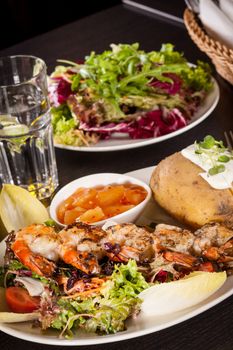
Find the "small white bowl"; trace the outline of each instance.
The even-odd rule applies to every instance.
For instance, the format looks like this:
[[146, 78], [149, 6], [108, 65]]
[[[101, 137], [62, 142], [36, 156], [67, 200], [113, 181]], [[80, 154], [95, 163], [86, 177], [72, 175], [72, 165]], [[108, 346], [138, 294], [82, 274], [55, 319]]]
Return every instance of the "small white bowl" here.
[[133, 208], [113, 217], [90, 224], [95, 225], [101, 226], [110, 220], [119, 223], [131, 223], [135, 221], [144, 209], [151, 197], [151, 190], [149, 186], [142, 181], [130, 176], [114, 173], [99, 173], [96, 174], [85, 176], [75, 180], [69, 183], [60, 190], [58, 192], [54, 197], [51, 203], [50, 208], [50, 215], [53, 220], [59, 225], [64, 227], [67, 226], [59, 222], [56, 212], [58, 207], [60, 203], [66, 199], [76, 191], [80, 187], [90, 188], [100, 185], [106, 186], [112, 184], [120, 184], [129, 183], [141, 186], [147, 191], [147, 195], [145, 199], [140, 203]]

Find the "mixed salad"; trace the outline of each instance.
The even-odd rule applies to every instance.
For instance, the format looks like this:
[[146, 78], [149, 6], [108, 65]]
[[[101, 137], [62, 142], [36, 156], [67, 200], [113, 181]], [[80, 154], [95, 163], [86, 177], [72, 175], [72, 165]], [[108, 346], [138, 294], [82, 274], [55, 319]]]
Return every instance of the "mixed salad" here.
[[57, 66], [51, 76], [49, 86], [55, 142], [61, 144], [80, 146], [86, 146], [97, 143], [101, 139], [108, 139], [118, 133], [124, 134], [128, 137], [134, 139], [152, 138], [167, 134], [184, 127], [191, 120], [193, 115], [212, 87], [210, 71], [208, 64], [199, 61], [196, 66], [191, 66], [184, 57], [182, 53], [175, 51], [172, 44], [163, 44], [160, 51], [146, 52], [140, 49], [138, 43], [132, 44], [112, 44], [111, 49], [100, 54], [93, 52], [82, 62], [77, 63], [64, 60], [59, 60], [63, 65]]

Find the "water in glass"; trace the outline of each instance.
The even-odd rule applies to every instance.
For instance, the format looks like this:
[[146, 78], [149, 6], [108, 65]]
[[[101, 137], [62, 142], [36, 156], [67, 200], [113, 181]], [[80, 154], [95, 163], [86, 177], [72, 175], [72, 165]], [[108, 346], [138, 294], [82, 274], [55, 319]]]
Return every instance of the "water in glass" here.
[[31, 56], [13, 56], [0, 59], [0, 185], [7, 183], [18, 185], [25, 188], [34, 194], [40, 199], [46, 198], [51, 196], [58, 184], [58, 180], [50, 116], [50, 109], [47, 91], [47, 83], [46, 66], [42, 60]]

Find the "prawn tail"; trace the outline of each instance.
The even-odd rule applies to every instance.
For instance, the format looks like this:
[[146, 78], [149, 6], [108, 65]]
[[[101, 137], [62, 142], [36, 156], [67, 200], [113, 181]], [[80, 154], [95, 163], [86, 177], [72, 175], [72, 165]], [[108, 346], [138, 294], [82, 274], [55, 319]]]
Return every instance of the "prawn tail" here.
[[196, 262], [197, 260], [198, 259], [188, 254], [176, 252], [167, 251], [163, 253], [163, 255], [166, 260], [170, 262], [175, 262], [173, 263], [179, 264], [183, 266], [191, 268]]
[[64, 251], [63, 250], [62, 258], [64, 262], [73, 266], [87, 274], [95, 274], [100, 272], [100, 267], [96, 258], [91, 253], [78, 251], [73, 249], [68, 249]]

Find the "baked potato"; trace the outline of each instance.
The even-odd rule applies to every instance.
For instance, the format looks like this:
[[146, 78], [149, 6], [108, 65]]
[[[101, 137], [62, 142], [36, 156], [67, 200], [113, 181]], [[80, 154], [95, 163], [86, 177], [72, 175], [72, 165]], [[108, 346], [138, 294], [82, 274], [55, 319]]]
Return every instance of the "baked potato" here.
[[209, 222], [224, 222], [228, 227], [233, 227], [233, 194], [232, 189], [217, 190], [211, 187], [199, 174], [203, 170], [186, 158], [180, 153], [175, 153], [160, 162], [153, 172], [151, 177], [150, 184], [156, 202], [172, 216], [178, 220], [189, 226], [197, 228]]

